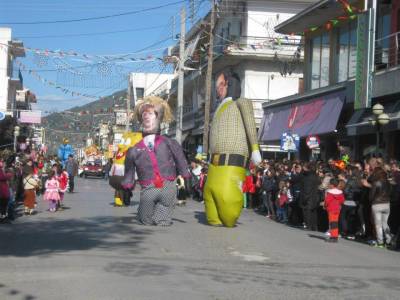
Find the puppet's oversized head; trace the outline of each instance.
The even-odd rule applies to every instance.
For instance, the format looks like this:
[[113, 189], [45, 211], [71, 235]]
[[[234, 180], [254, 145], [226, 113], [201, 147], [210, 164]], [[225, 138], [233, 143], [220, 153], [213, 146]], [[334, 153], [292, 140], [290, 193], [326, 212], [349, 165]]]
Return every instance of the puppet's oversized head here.
[[125, 157], [127, 150], [137, 144], [142, 138], [142, 134], [138, 132], [125, 132], [122, 137], [121, 141], [118, 145], [118, 149], [115, 160], [115, 164], [124, 165]]
[[168, 102], [159, 97], [153, 96], [148, 96], [142, 100], [137, 103], [135, 107], [134, 114], [135, 119], [141, 123], [143, 134], [156, 134], [160, 132], [161, 123], [170, 123], [173, 119], [173, 118]]

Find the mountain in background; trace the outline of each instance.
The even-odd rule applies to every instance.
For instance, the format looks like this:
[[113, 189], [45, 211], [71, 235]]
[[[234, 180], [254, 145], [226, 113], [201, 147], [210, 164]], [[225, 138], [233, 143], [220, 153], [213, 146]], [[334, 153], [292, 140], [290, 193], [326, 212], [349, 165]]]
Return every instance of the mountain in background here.
[[98, 128], [101, 123], [113, 122], [115, 117], [114, 112], [115, 109], [126, 109], [126, 90], [122, 90], [116, 92], [111, 95], [103, 97], [97, 100], [81, 106], [77, 106], [64, 111], [50, 114], [42, 119], [42, 125], [45, 129], [45, 141], [49, 148], [49, 154], [55, 153], [57, 149], [62, 142], [64, 138], [68, 138], [71, 144], [74, 148], [78, 148], [84, 146], [88, 137], [95, 137], [96, 128]]

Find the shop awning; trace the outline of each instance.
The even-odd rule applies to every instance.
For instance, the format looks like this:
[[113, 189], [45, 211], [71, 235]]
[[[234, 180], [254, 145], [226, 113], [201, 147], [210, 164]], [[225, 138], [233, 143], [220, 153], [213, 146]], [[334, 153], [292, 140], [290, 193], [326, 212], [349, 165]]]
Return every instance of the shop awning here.
[[[355, 111], [347, 125], [346, 124], [347, 134], [350, 136], [363, 135], [368, 134], [372, 134], [376, 132], [376, 128], [369, 123], [369, 119], [374, 118], [374, 116], [371, 109], [361, 109]], [[381, 126], [381, 131], [392, 131], [400, 129], [400, 100], [395, 102], [387, 103], [382, 103], [385, 108], [385, 113], [389, 114], [390, 121], [387, 125]]]
[[306, 101], [290, 104], [275, 107], [265, 108], [264, 113], [259, 132], [259, 138], [262, 142], [280, 140], [283, 132], [297, 133], [301, 138], [310, 135], [322, 134], [331, 132], [335, 130], [343, 105], [345, 98], [345, 92], [339, 92], [326, 95]]
[[[321, 0], [309, 6], [302, 11], [293, 16], [287, 20], [274, 27], [275, 31], [279, 33], [288, 34], [302, 32], [306, 29], [314, 27], [318, 27], [325, 24], [327, 20], [331, 20], [336, 18], [347, 14], [344, 11], [344, 3], [340, 1], [325, 0]], [[347, 4], [363, 9], [361, 2], [357, 0], [348, 0]]]

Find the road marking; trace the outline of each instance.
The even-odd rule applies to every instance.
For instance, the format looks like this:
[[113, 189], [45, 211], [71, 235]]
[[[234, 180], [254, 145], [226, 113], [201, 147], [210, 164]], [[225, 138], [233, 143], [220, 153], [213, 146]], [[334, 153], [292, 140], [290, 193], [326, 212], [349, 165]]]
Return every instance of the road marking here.
[[238, 251], [237, 251], [230, 252], [231, 255], [242, 258], [244, 260], [250, 262], [263, 262], [267, 260], [269, 260], [269, 258], [265, 256], [261, 253], [241, 253]]

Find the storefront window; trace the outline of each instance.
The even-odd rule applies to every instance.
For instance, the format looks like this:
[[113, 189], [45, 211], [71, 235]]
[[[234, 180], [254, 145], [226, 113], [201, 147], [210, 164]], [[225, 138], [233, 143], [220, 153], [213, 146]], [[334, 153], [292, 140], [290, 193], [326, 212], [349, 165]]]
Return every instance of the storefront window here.
[[349, 65], [348, 61], [349, 57], [349, 36], [350, 36], [349, 32], [346, 27], [346, 30], [340, 30], [338, 48], [339, 53], [338, 54], [338, 82], [340, 82], [344, 81], [348, 79], [348, 73]]
[[349, 54], [349, 73], [348, 77], [350, 78], [354, 78], [356, 74], [357, 51], [357, 26], [356, 22], [352, 22], [351, 24], [350, 22], [350, 40], [349, 49], [350, 47]]
[[320, 61], [321, 41], [321, 37], [317, 37], [312, 40], [312, 60], [311, 64], [312, 68], [311, 79], [311, 89], [314, 89], [319, 87], [320, 75]]
[[311, 58], [311, 89], [314, 89], [330, 85], [329, 84], [329, 69], [330, 49], [329, 36], [327, 32], [321, 36], [315, 38], [311, 40], [311, 47], [312, 51]]
[[356, 69], [357, 47], [357, 39], [356, 24], [357, 23], [353, 22], [339, 29], [338, 40], [338, 49], [337, 53], [338, 57], [337, 62], [338, 63], [337, 70], [338, 70], [337, 77], [337, 82], [342, 82], [347, 80], [355, 76]]
[[329, 85], [329, 70], [330, 52], [330, 48], [329, 37], [328, 33], [326, 33], [322, 36], [321, 43], [321, 74], [320, 87], [324, 87]]

